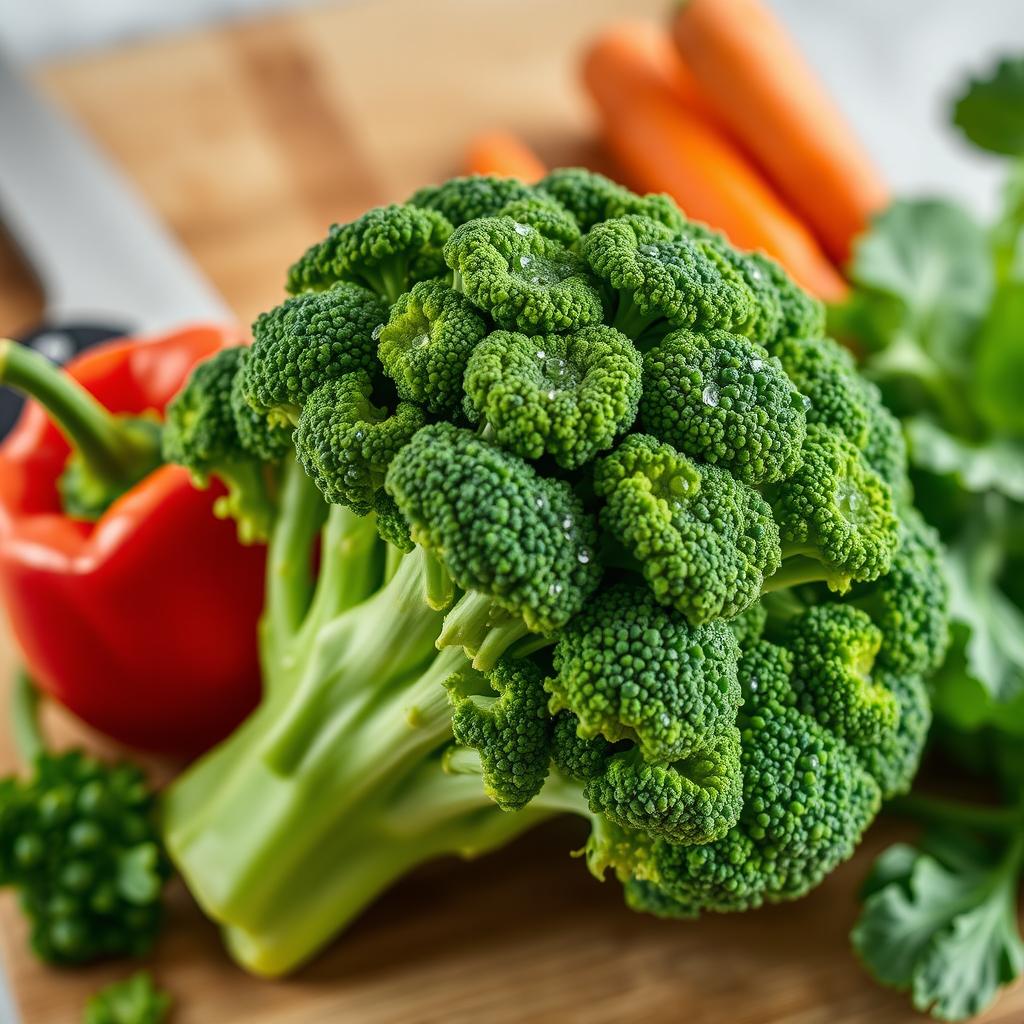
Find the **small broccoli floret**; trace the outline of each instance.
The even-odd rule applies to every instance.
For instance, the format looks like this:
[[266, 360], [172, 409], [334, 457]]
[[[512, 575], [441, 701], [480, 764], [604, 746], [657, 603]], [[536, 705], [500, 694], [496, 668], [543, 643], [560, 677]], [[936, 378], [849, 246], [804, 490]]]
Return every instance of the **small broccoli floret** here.
[[511, 217], [518, 223], [533, 227], [543, 235], [569, 247], [575, 245], [581, 237], [581, 231], [578, 223], [569, 211], [553, 198], [539, 192], [533, 192], [530, 196], [516, 198], [497, 211], [498, 215]]
[[206, 487], [214, 476], [226, 486], [227, 493], [214, 503], [214, 515], [236, 520], [239, 539], [246, 544], [267, 538], [274, 512], [259, 459], [244, 448], [238, 432], [232, 402], [235, 383], [246, 349], [235, 347], [221, 350], [197, 366], [167, 409], [162, 441], [164, 458], [189, 470], [197, 486]]
[[627, 900], [631, 906], [667, 916], [693, 917], [704, 911], [740, 911], [802, 896], [851, 855], [862, 833], [879, 809], [880, 788], [850, 747], [814, 718], [796, 708], [788, 682], [794, 659], [787, 651], [761, 641], [745, 654], [739, 667], [745, 700], [738, 719], [741, 732], [740, 758], [743, 777], [743, 804], [738, 824], [720, 840], [695, 847], [659, 842], [653, 847], [649, 880], [627, 884]]
[[850, 744], [865, 749], [878, 742], [883, 735], [894, 731], [899, 718], [899, 707], [891, 691], [873, 677], [873, 666], [883, 637], [867, 614], [849, 605], [825, 604], [810, 607], [788, 626], [784, 643], [793, 656], [792, 684], [801, 710], [813, 716]]
[[573, 252], [527, 224], [502, 216], [471, 221], [457, 228], [444, 248], [445, 260], [454, 273], [453, 287], [465, 294], [476, 306], [491, 315], [500, 326], [529, 333], [571, 330], [601, 321], [603, 314], [601, 299], [582, 262]]
[[737, 478], [749, 484], [777, 481], [790, 475], [800, 461], [806, 429], [802, 399], [776, 359], [748, 339], [716, 329], [702, 334], [681, 330], [667, 335], [657, 347], [644, 355], [644, 390], [639, 417], [645, 430], [684, 453], [730, 470]]
[[768, 614], [763, 602], [756, 602], [728, 622], [741, 652], [761, 638], [767, 623]]
[[415, 192], [407, 202], [414, 206], [435, 211], [440, 214], [454, 227], [475, 219], [500, 215], [507, 204], [515, 201], [532, 199], [535, 194], [531, 187], [514, 178], [479, 175], [452, 178], [440, 185], [424, 187]]
[[833, 591], [846, 592], [853, 581], [870, 582], [887, 572], [899, 540], [899, 527], [889, 486], [868, 466], [861, 452], [840, 434], [818, 426], [809, 426], [803, 449], [803, 462], [786, 481], [766, 488], [779, 527], [785, 564], [769, 589], [809, 580], [824, 580]]
[[734, 723], [740, 695], [736, 674], [738, 652], [734, 636], [723, 622], [691, 627], [680, 614], [660, 606], [646, 588], [623, 583], [604, 590], [563, 628], [554, 651], [555, 676], [547, 681], [553, 714], [565, 707], [578, 717], [580, 734], [585, 737], [601, 736], [610, 741], [634, 739], [647, 760], [664, 762], [692, 757], [712, 744], [712, 739]]
[[360, 370], [373, 374], [379, 373], [373, 331], [388, 319], [388, 304], [366, 289], [349, 283], [342, 283], [325, 292], [298, 295], [259, 317], [253, 326], [254, 342], [244, 367], [243, 389], [250, 405], [273, 423], [294, 425], [308, 396], [324, 382]]
[[441, 282], [419, 282], [392, 305], [388, 322], [378, 333], [378, 356], [386, 374], [394, 381], [399, 394], [405, 400], [419, 403], [435, 414], [452, 415], [460, 409], [463, 396], [462, 383], [469, 356], [488, 331], [486, 323], [467, 298]]
[[171, 999], [168, 994], [157, 989], [148, 973], [143, 970], [125, 980], [110, 984], [90, 998], [85, 1009], [84, 1024], [162, 1024], [171, 1008]]
[[494, 332], [476, 347], [469, 359], [465, 375], [466, 410], [472, 422], [480, 422], [499, 445], [524, 458], [537, 459], [548, 453], [561, 466], [571, 469], [582, 465], [611, 444], [634, 423], [641, 392], [641, 357], [629, 339], [611, 327], [585, 327], [565, 335], [528, 335], [502, 331]]
[[620, 543], [642, 573], [658, 601], [674, 607], [695, 624], [738, 615], [759, 597], [765, 579], [777, 571], [780, 559], [779, 536], [769, 506], [759, 494], [716, 466], [698, 466], [669, 445], [647, 435], [633, 434], [595, 466], [594, 487], [605, 502], [600, 524]]
[[636, 195], [604, 176], [582, 168], [559, 168], [552, 171], [538, 183], [537, 189], [553, 198], [572, 214], [583, 231], [589, 231], [595, 224], [608, 219], [633, 214], [648, 217], [678, 231], [687, 224], [685, 216], [671, 197], [665, 194]]
[[884, 800], [908, 792], [919, 767], [932, 717], [928, 691], [921, 677], [896, 675], [880, 669], [876, 674], [877, 683], [890, 692], [899, 708], [896, 729], [886, 731], [878, 742], [859, 748], [858, 753], [866, 768], [879, 784]]
[[825, 304], [801, 288], [776, 261], [760, 253], [749, 253], [746, 257], [762, 270], [774, 285], [781, 315], [774, 340], [764, 339], [762, 343], [771, 348], [773, 342], [779, 342], [787, 338], [821, 338], [825, 331]]
[[600, 580], [601, 569], [595, 555], [596, 529], [567, 483], [542, 477], [528, 464], [463, 429], [444, 423], [426, 426], [397, 454], [387, 474], [387, 488], [410, 524], [412, 538], [442, 564], [456, 584], [467, 593], [448, 614], [437, 642], [439, 647], [462, 645], [474, 659], [475, 668], [491, 668], [506, 649], [529, 632], [545, 634], [559, 629], [578, 612]]
[[424, 415], [418, 407], [408, 402], [399, 402], [393, 413], [374, 405], [372, 381], [366, 373], [353, 373], [324, 383], [310, 395], [304, 407], [295, 432], [295, 448], [299, 461], [329, 503], [343, 505], [364, 516], [373, 509], [376, 492], [383, 486], [387, 469], [396, 454], [424, 424]]
[[245, 366], [250, 354], [248, 349], [240, 349], [239, 366], [233, 378], [230, 397], [230, 405], [239, 441], [246, 452], [262, 462], [278, 462], [292, 451], [292, 424], [272, 423], [265, 417], [254, 410], [247, 400], [245, 392]]
[[374, 508], [377, 530], [380, 537], [399, 551], [406, 553], [411, 552], [415, 546], [411, 538], [409, 525], [393, 498], [383, 489], [378, 489], [374, 496]]
[[614, 313], [613, 326], [635, 340], [654, 337], [675, 326], [706, 330], [718, 327], [728, 330], [743, 325], [751, 318], [755, 297], [734, 267], [706, 243], [693, 240], [649, 218], [634, 214], [598, 223], [585, 235], [581, 244], [583, 256], [597, 277], [605, 284]]
[[830, 428], [840, 433], [855, 446], [863, 449], [868, 440], [869, 412], [865, 399], [864, 383], [849, 352], [830, 338], [788, 338], [772, 349], [772, 354], [778, 357], [785, 371], [799, 392], [804, 396], [807, 422]]
[[703, 243], [724, 261], [733, 267], [750, 290], [754, 298], [749, 317], [745, 323], [736, 325], [735, 332], [753, 339], [763, 345], [772, 343], [777, 337], [783, 321], [782, 300], [774, 279], [762, 265], [765, 258], [759, 254], [743, 252], [731, 245], [723, 234], [713, 230], [702, 224], [690, 221], [683, 230], [686, 236]]
[[170, 872], [153, 819], [153, 798], [140, 771], [130, 764], [108, 766], [78, 751], [60, 754], [36, 753], [33, 778], [24, 781], [13, 779], [0, 781], [0, 885], [18, 888], [21, 905], [31, 923], [31, 945], [39, 957], [54, 964], [77, 964], [114, 956], [143, 954], [150, 949], [162, 921], [161, 892]]
[[326, 239], [313, 246], [289, 269], [286, 288], [292, 295], [307, 291], [321, 291], [340, 282], [350, 282], [365, 286], [392, 303], [415, 282], [444, 274], [441, 250], [452, 231], [452, 224], [438, 212], [412, 205], [392, 204], [370, 210], [354, 221], [332, 226]]
[[[480, 755], [486, 792], [503, 810], [517, 810], [525, 806], [540, 790], [548, 776], [551, 751], [551, 722], [547, 709], [547, 698], [540, 669], [529, 660], [502, 658], [487, 675], [486, 680], [470, 667], [452, 677], [445, 683], [453, 708], [453, 731], [456, 742], [476, 749]], [[481, 683], [492, 691], [481, 693]]]
[[572, 780], [584, 783], [601, 774], [610, 756], [617, 751], [629, 749], [633, 744], [630, 740], [613, 743], [606, 740], [599, 733], [592, 736], [580, 736], [580, 719], [569, 710], [561, 710], [552, 718], [551, 753], [553, 764], [562, 775]]
[[943, 555], [938, 535], [913, 507], [901, 510], [900, 542], [888, 573], [872, 583], [855, 589], [849, 601], [867, 613], [881, 631], [882, 637], [878, 658], [879, 665], [901, 675], [929, 675], [942, 664], [949, 641], [948, 609], [949, 595], [942, 561]]

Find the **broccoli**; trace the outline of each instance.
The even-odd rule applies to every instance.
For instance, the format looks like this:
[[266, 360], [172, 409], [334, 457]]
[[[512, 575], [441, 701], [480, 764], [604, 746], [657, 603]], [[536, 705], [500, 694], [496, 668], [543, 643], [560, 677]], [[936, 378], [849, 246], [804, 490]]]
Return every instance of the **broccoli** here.
[[460, 409], [463, 397], [462, 382], [469, 356], [487, 333], [487, 324], [467, 298], [441, 282], [419, 282], [392, 305], [388, 322], [379, 330], [377, 354], [385, 372], [394, 382], [401, 398], [423, 405], [429, 412], [439, 415], [454, 414]]
[[548, 453], [561, 466], [572, 470], [590, 461], [597, 452], [611, 447], [617, 437], [627, 431], [635, 419], [641, 392], [641, 357], [628, 338], [611, 328], [593, 325], [567, 334], [534, 336], [502, 331], [493, 332], [473, 350], [465, 372], [466, 410], [471, 422], [483, 424], [486, 434], [503, 447], [524, 458], [537, 459]]
[[363, 285], [392, 303], [415, 282], [443, 274], [442, 248], [452, 231], [452, 224], [436, 210], [406, 204], [394, 204], [372, 209], [351, 223], [333, 225], [325, 239], [313, 246], [288, 270], [286, 290], [293, 295], [308, 291], [321, 291], [343, 281]]
[[582, 262], [572, 251], [529, 225], [506, 216], [471, 220], [455, 229], [444, 248], [444, 259], [453, 272], [453, 286], [503, 328], [528, 332], [565, 331], [600, 322], [602, 318], [601, 299]]
[[120, 982], [112, 983], [90, 998], [87, 1004], [84, 1017], [84, 1024], [162, 1024], [171, 1008], [171, 997], [156, 988], [150, 975], [143, 970]]
[[341, 283], [324, 292], [303, 294], [289, 299], [271, 311], [260, 315], [253, 326], [254, 341], [243, 369], [243, 389], [250, 406], [274, 423], [294, 425], [308, 396], [323, 382], [359, 370], [379, 375], [374, 332], [388, 319], [389, 305], [366, 289], [355, 284]]
[[667, 335], [657, 347], [644, 355], [644, 394], [639, 416], [644, 430], [688, 455], [728, 469], [737, 479], [752, 485], [788, 478], [799, 463], [806, 430], [803, 400], [777, 360], [748, 339], [719, 330], [698, 333], [682, 330]]
[[[243, 445], [236, 416], [235, 381], [245, 362], [246, 348], [234, 347], [221, 350], [197, 366], [167, 409], [162, 441], [164, 460], [187, 467], [197, 486], [206, 487], [213, 476], [226, 486], [228, 492], [214, 503], [215, 515], [236, 520], [240, 541], [247, 543], [266, 540], [274, 513], [265, 475], [265, 463], [258, 451], [248, 451]], [[256, 429], [246, 424], [242, 415], [246, 441], [262, 446], [270, 432], [269, 428], [257, 436]]]
[[756, 297], [734, 266], [720, 255], [717, 245], [693, 239], [647, 217], [629, 215], [597, 223], [584, 237], [580, 246], [586, 262], [608, 291], [608, 303], [615, 311], [612, 325], [641, 344], [674, 327], [691, 327], [698, 331], [719, 328], [729, 330], [746, 324], [753, 315]]
[[514, 178], [498, 177], [483, 175], [472, 175], [451, 179], [439, 185], [423, 187], [415, 192], [408, 201], [411, 206], [434, 211], [443, 216], [454, 228], [469, 221], [501, 214], [506, 205], [524, 200], [533, 201], [536, 195], [533, 189]]
[[617, 876], [632, 907], [671, 916], [739, 910], [804, 894], [847, 858], [885, 799], [910, 785], [929, 724], [926, 682], [945, 644], [946, 603], [935, 540], [914, 517], [902, 443], [877, 393], [822, 336], [821, 308], [767, 258], [735, 251], [723, 238], [687, 221], [667, 197], [637, 196], [588, 171], [559, 170], [534, 187], [492, 178], [458, 178], [333, 232], [293, 272], [293, 288], [307, 289], [257, 321], [253, 348], [189, 419], [195, 438], [230, 436], [227, 454], [246, 453], [274, 485], [260, 641], [265, 699], [245, 724], [168, 787], [161, 812], [167, 850], [200, 905], [221, 925], [232, 956], [256, 974], [279, 975], [303, 963], [397, 879], [433, 856], [484, 854], [555, 815], [580, 815], [591, 829], [582, 852], [592, 873]]
[[0, 779], [0, 885], [19, 889], [21, 906], [31, 924], [30, 942], [34, 951], [42, 960], [59, 965], [79, 964], [122, 955], [140, 956], [149, 950], [162, 924], [162, 889], [171, 872], [154, 821], [154, 799], [140, 770], [130, 763], [107, 765], [78, 750], [52, 754], [44, 748], [36, 720], [36, 692], [26, 677], [17, 681], [12, 719], [19, 750], [32, 767], [31, 779]]
[[675, 231], [687, 225], [685, 217], [672, 198], [665, 194], [651, 194], [639, 196], [602, 175], [582, 168], [559, 168], [552, 171], [537, 184], [537, 191], [555, 200], [574, 217], [583, 231], [588, 231], [598, 223], [631, 214], [641, 215], [656, 221]]
[[[699, 465], [667, 444], [645, 434], [631, 434], [614, 452], [597, 462], [593, 486], [605, 503], [601, 511], [601, 524], [628, 557], [627, 565], [635, 564], [660, 602], [674, 607], [695, 624], [734, 617], [751, 605], [759, 596], [767, 578], [777, 571], [781, 559], [779, 533], [768, 505], [758, 493], [715, 465]], [[610, 546], [605, 556], [611, 561], [617, 560]]]

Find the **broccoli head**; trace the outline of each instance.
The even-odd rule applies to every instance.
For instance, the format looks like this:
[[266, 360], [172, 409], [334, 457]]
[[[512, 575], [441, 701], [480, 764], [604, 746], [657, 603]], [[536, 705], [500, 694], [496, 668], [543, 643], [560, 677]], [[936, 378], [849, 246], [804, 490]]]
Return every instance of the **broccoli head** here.
[[741, 695], [736, 675], [738, 651], [734, 635], [720, 620], [693, 627], [673, 609], [661, 607], [647, 588], [630, 584], [618, 584], [600, 591], [562, 630], [554, 651], [554, 675], [546, 684], [551, 694], [551, 712], [568, 709], [577, 717], [581, 737], [600, 736], [609, 741], [633, 739], [646, 760], [665, 762], [691, 757], [710, 745], [714, 737], [734, 724]]
[[537, 190], [555, 200], [573, 216], [583, 231], [588, 231], [597, 224], [606, 220], [634, 214], [650, 218], [673, 230], [679, 230], [687, 224], [686, 218], [675, 202], [666, 194], [637, 195], [603, 175], [581, 168], [558, 168], [553, 170], [538, 183]]
[[499, 210], [498, 215], [511, 217], [518, 223], [533, 227], [541, 234], [570, 248], [580, 241], [581, 233], [579, 225], [570, 212], [553, 198], [535, 192], [529, 196], [514, 199]]
[[409, 204], [392, 204], [371, 209], [353, 222], [332, 225], [327, 237], [310, 248], [289, 270], [286, 285], [287, 291], [293, 295], [307, 291], [321, 291], [343, 281], [363, 285], [392, 303], [415, 282], [441, 275], [445, 271], [441, 251], [452, 230], [451, 222], [435, 210]]
[[465, 374], [466, 411], [472, 421], [484, 424], [487, 432], [498, 444], [524, 458], [537, 459], [547, 453], [561, 466], [572, 470], [591, 460], [597, 452], [611, 447], [617, 437], [629, 429], [635, 419], [641, 391], [641, 357], [630, 341], [616, 330], [595, 325], [564, 334], [534, 336], [502, 331], [493, 332], [472, 351]]
[[416, 191], [408, 201], [412, 206], [437, 212], [454, 227], [479, 218], [498, 216], [507, 204], [519, 201], [533, 201], [536, 194], [533, 189], [514, 178], [479, 175], [470, 175], [451, 179], [439, 185], [427, 186]]
[[375, 375], [379, 373], [374, 331], [388, 319], [388, 304], [363, 287], [343, 282], [324, 292], [304, 294], [291, 298], [258, 318], [253, 326], [254, 341], [243, 370], [243, 389], [250, 406], [275, 423], [295, 423], [308, 396], [324, 382], [360, 370]]
[[378, 332], [378, 356], [385, 373], [393, 380], [400, 396], [405, 400], [419, 403], [432, 413], [439, 415], [451, 415], [459, 411], [463, 399], [462, 382], [470, 355], [487, 332], [486, 323], [466, 297], [437, 280], [417, 284], [393, 304], [388, 321]]
[[775, 574], [780, 562], [779, 534], [769, 507], [762, 496], [717, 466], [699, 466], [672, 447], [648, 435], [631, 434], [616, 450], [596, 463], [594, 489], [604, 500], [600, 523], [629, 556], [631, 562], [642, 573], [657, 600], [678, 610], [695, 624], [731, 618], [750, 606], [760, 595], [765, 579]]
[[295, 432], [295, 450], [301, 464], [330, 504], [344, 505], [360, 515], [366, 515], [374, 508], [376, 492], [383, 486], [387, 469], [396, 454], [425, 423], [420, 407], [408, 402], [399, 402], [392, 414], [372, 402], [372, 382], [366, 373], [353, 373], [324, 383], [309, 396]]
[[454, 287], [506, 329], [533, 332], [565, 331], [601, 322], [603, 314], [601, 299], [582, 261], [569, 249], [527, 224], [505, 216], [469, 221], [456, 229], [444, 248], [444, 257], [453, 274]]
[[162, 439], [164, 459], [188, 468], [197, 486], [206, 487], [214, 476], [227, 488], [227, 494], [217, 499], [214, 505], [215, 515], [236, 520], [239, 538], [244, 544], [266, 539], [274, 513], [259, 456], [243, 448], [232, 403], [235, 382], [246, 352], [245, 348], [235, 347], [221, 350], [195, 367], [185, 384], [167, 408]]
[[639, 414], [643, 429], [682, 452], [731, 471], [735, 477], [750, 485], [779, 480], [789, 476], [800, 462], [806, 428], [802, 398], [776, 360], [751, 340], [716, 329], [702, 334], [680, 329], [666, 336], [658, 346], [644, 355], [644, 393]]
[[737, 270], [708, 243], [693, 240], [659, 222], [637, 215], [628, 215], [596, 224], [584, 237], [580, 246], [585, 260], [609, 292], [609, 304], [615, 311], [612, 325], [639, 342], [675, 327], [690, 327], [700, 330], [719, 328], [728, 330], [742, 326], [751, 318], [755, 297]]
[[410, 525], [412, 539], [438, 560], [465, 595], [447, 615], [437, 645], [461, 645], [475, 658], [475, 667], [490, 668], [507, 648], [530, 632], [550, 633], [563, 627], [581, 608], [600, 580], [601, 570], [596, 555], [596, 531], [590, 517], [567, 483], [540, 476], [529, 464], [467, 431], [444, 422], [423, 427], [391, 462], [385, 485]]

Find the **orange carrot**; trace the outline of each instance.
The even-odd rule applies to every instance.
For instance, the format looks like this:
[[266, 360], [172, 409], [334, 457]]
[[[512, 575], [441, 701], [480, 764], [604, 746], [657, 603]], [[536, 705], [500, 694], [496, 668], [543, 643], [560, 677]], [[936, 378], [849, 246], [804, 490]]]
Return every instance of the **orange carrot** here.
[[867, 226], [870, 215], [887, 205], [887, 190], [880, 174], [780, 22], [761, 0], [685, 0], [672, 22], [672, 32], [677, 48], [719, 117], [777, 187], [782, 195], [812, 228], [833, 260], [847, 261], [852, 240]]
[[547, 169], [537, 155], [519, 138], [507, 132], [490, 132], [477, 136], [466, 150], [465, 171], [469, 174], [482, 174], [518, 178], [525, 182], [535, 182], [545, 175]]
[[699, 95], [665, 34], [640, 22], [613, 26], [592, 44], [584, 59], [583, 78], [600, 111], [605, 141], [627, 174], [628, 183], [642, 191], [666, 191], [677, 200], [689, 216], [723, 230], [738, 247], [762, 250], [777, 259], [802, 285], [826, 300], [837, 300], [845, 294], [846, 284], [805, 227], [737, 148], [716, 128], [700, 105]]

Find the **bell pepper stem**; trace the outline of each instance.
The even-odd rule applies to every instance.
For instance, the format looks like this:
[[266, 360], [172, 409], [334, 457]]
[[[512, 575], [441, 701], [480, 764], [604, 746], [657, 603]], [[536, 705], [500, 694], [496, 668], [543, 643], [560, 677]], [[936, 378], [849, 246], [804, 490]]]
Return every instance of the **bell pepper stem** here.
[[125, 430], [118, 417], [107, 410], [83, 387], [45, 358], [27, 347], [9, 339], [0, 339], [0, 385], [7, 385], [38, 401], [96, 477], [114, 485], [137, 479], [141, 467], [150, 467], [159, 456], [156, 440], [152, 436]]
[[34, 764], [39, 755], [45, 751], [45, 745], [39, 728], [38, 715], [39, 694], [31, 679], [23, 669], [17, 673], [11, 697], [11, 726], [17, 751], [23, 761], [30, 765]]

